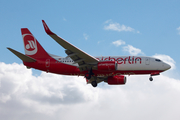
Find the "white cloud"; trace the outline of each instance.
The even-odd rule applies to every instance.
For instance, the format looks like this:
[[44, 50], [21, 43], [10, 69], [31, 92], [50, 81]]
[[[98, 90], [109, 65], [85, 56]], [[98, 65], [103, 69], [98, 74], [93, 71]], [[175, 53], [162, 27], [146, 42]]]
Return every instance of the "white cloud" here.
[[126, 25], [121, 25], [118, 23], [113, 23], [109, 24], [109, 25], [104, 27], [105, 30], [112, 30], [121, 32], [122, 31], [131, 31], [129, 32], [134, 31], [134, 29], [130, 27], [124, 26]]
[[111, 43], [113, 44], [117, 47], [121, 45], [124, 45], [126, 43], [122, 40], [118, 40]]
[[[104, 23], [109, 25], [105, 25], [104, 28], [106, 30], [111, 30], [121, 32], [122, 31], [131, 32], [135, 32], [135, 30], [135, 29], [132, 28], [128, 26], [122, 25], [118, 24], [120, 23], [112, 22], [112, 20], [108, 20]], [[141, 33], [138, 31], [136, 31], [137, 33]]]
[[131, 45], [126, 45], [128, 46], [123, 47], [123, 51], [129, 52], [130, 55], [136, 55], [140, 54], [144, 55], [144, 54], [140, 49], [136, 48]]
[[171, 70], [174, 69], [175, 69], [175, 63], [176, 63], [170, 56], [166, 55], [158, 54], [156, 54], [152, 57], [158, 58], [167, 63], [171, 66]]
[[178, 30], [178, 34], [180, 34], [180, 27], [178, 27], [177, 30]]
[[83, 35], [85, 40], [88, 40], [89, 36], [88, 35], [84, 33]]
[[0, 95], [0, 113], [1, 119], [12, 120], [10, 119], [17, 120], [33, 120], [31, 119], [37, 120], [41, 119], [46, 120], [50, 119], [53, 120], [61, 119], [62, 120], [72, 119], [85, 120], [83, 119], [91, 120], [95, 118], [98, 119], [108, 120], [110, 119], [115, 120], [119, 119], [128, 120], [134, 119], [143, 120], [153, 120], [151, 119], [166, 120], [172, 119], [174, 120], [179, 119], [180, 103], [179, 104], [180, 98], [180, 81], [163, 75], [153, 77], [154, 79], [153, 83], [148, 80], [149, 76], [129, 76], [126, 85], [110, 86], [104, 83], [100, 83], [98, 87], [94, 88], [90, 85], [86, 85], [85, 79], [82, 77], [72, 77], [57, 75], [52, 74], [43, 72], [40, 76], [36, 77], [32, 75], [32, 71], [27, 69], [21, 64], [7, 64], [0, 62], [0, 78], [1, 82]]

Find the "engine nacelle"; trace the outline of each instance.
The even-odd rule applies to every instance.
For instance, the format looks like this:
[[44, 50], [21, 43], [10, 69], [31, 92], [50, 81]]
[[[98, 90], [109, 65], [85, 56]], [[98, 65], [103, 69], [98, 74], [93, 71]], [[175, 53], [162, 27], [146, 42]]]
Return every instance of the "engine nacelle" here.
[[98, 70], [107, 71], [112, 71], [117, 70], [117, 65], [116, 61], [102, 61], [104, 62], [99, 62], [97, 66]]
[[112, 76], [108, 77], [107, 82], [109, 85], [121, 85], [126, 83], [126, 77], [122, 75], [115, 75], [117, 76]]

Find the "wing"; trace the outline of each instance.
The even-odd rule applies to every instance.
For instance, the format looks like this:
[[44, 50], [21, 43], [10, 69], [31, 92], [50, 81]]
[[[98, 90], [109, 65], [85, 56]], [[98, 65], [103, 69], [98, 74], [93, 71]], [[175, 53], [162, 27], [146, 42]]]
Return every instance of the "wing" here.
[[88, 70], [99, 62], [99, 60], [92, 56], [86, 53], [73, 45], [65, 40], [58, 36], [50, 30], [48, 26], [47, 25], [44, 20], [42, 20], [44, 28], [47, 34], [51, 37], [64, 48], [66, 49], [65, 52], [68, 56], [69, 57], [75, 62], [73, 63], [78, 63], [80, 71], [83, 71]]

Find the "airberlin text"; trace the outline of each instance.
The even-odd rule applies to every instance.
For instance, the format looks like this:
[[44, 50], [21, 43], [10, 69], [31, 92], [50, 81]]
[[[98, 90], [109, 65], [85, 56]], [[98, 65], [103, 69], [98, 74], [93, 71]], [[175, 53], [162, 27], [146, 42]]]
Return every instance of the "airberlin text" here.
[[116, 57], [112, 57], [108, 56], [110, 57], [105, 57], [97, 58], [98, 60], [103, 61], [117, 61], [118, 64], [128, 64], [126, 63], [132, 64], [136, 64], [138, 61], [141, 65], [141, 59], [142, 61], [141, 57], [137, 57], [131, 56], [123, 58], [121, 57], [114, 58]]

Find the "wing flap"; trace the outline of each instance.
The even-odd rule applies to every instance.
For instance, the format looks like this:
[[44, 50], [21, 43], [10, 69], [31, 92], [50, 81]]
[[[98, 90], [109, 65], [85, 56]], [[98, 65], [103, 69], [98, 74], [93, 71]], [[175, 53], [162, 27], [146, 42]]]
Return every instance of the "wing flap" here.
[[36, 60], [32, 58], [21, 53], [17, 51], [12, 49], [13, 48], [6, 48], [9, 50], [22, 60], [22, 61], [27, 62], [36, 62]]

